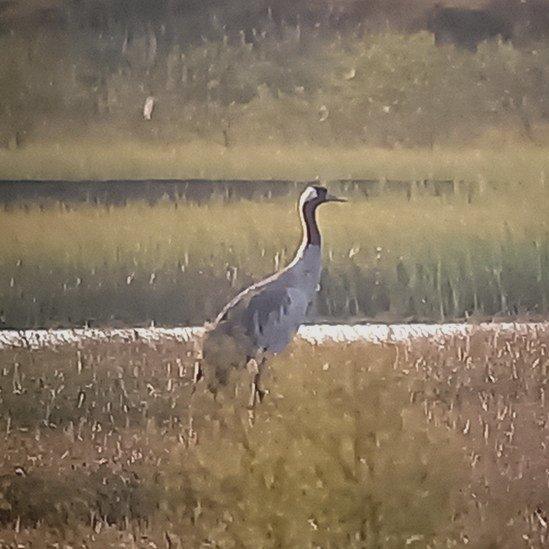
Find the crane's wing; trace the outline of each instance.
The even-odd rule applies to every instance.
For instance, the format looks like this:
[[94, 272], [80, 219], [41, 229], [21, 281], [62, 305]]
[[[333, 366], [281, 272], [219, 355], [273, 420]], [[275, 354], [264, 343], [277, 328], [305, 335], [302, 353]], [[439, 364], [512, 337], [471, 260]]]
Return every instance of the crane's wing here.
[[214, 323], [215, 326], [228, 321], [234, 321], [241, 316], [246, 309], [253, 298], [261, 292], [269, 289], [273, 286], [270, 278], [248, 287], [236, 296], [221, 310]]
[[239, 295], [222, 311], [217, 320], [217, 326], [221, 329], [225, 327], [229, 332], [233, 332], [235, 328], [239, 328], [259, 347], [279, 352], [287, 345], [300, 325], [304, 320], [309, 303], [305, 294], [297, 288], [276, 284], [271, 284], [251, 288]]
[[252, 297], [246, 309], [245, 320], [246, 330], [249, 335], [255, 335], [264, 334], [269, 325], [273, 323], [280, 323], [289, 317], [293, 304], [291, 294], [287, 288], [282, 287], [266, 288]]
[[258, 345], [266, 350], [277, 353], [283, 350], [289, 343], [304, 320], [309, 303], [305, 294], [296, 287], [282, 287], [269, 289], [254, 296], [250, 301], [245, 314], [247, 334], [254, 339]]

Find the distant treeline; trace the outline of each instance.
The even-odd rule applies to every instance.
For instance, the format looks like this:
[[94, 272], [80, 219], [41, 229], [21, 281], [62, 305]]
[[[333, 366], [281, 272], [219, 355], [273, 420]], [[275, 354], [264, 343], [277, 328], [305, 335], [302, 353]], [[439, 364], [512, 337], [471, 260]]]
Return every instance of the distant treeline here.
[[498, 30], [509, 37], [525, 40], [547, 36], [549, 32], [549, 8], [546, 0], [315, 0], [237, 0], [230, 2], [220, 0], [0, 0], [0, 23], [3, 30], [21, 30], [47, 27], [68, 30], [75, 25], [83, 31], [110, 32], [121, 27], [131, 31], [145, 26], [168, 35], [177, 35], [182, 31], [187, 42], [204, 38], [214, 38], [220, 29], [228, 33], [243, 31], [247, 39], [253, 41], [254, 33], [272, 25], [280, 31], [287, 25], [301, 25], [305, 27], [322, 27], [326, 30], [378, 30], [382, 27], [415, 32], [428, 29], [432, 24], [434, 32], [448, 31], [457, 37], [468, 28], [488, 37]]
[[0, 70], [0, 145], [16, 148], [41, 139], [81, 137], [95, 129], [100, 139], [118, 139], [125, 135], [144, 140], [215, 140], [229, 147], [236, 143], [297, 141], [325, 145], [340, 143], [391, 146], [424, 146], [468, 140], [494, 127], [519, 131], [526, 140], [538, 140], [537, 128], [547, 122], [549, 77], [549, 10], [546, 0], [501, 0], [489, 2], [461, 2], [459, 7], [422, 0], [318, 0], [193, 1], [173, 0], [0, 0], [0, 46], [4, 55]]

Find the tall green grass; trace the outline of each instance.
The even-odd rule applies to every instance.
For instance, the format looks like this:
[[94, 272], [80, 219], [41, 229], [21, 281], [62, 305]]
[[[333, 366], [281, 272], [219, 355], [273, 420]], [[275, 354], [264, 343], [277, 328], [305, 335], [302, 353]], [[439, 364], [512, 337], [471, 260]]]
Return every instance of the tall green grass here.
[[[0, 297], [4, 324], [15, 327], [96, 324], [197, 324], [216, 315], [222, 305], [245, 286], [287, 264], [299, 242], [301, 231], [293, 199], [279, 199], [264, 203], [240, 202], [225, 204], [215, 201], [202, 205], [165, 201], [154, 206], [134, 202], [124, 207], [56, 204], [44, 209], [34, 206], [8, 208], [0, 218]], [[369, 200], [359, 198], [347, 204], [323, 206], [319, 215], [324, 237], [324, 270], [320, 293], [311, 319], [443, 320], [472, 316], [536, 316], [546, 314], [549, 294], [549, 248], [546, 187], [538, 183], [517, 184], [501, 190], [485, 190], [470, 203], [468, 196], [411, 196], [410, 200], [389, 194]]]

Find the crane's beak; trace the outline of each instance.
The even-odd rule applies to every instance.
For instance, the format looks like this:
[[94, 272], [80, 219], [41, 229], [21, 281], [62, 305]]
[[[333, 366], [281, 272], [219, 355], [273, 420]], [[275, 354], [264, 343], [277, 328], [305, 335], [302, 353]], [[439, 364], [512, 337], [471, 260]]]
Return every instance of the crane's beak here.
[[340, 197], [335, 196], [329, 193], [327, 193], [325, 199], [326, 202], [347, 202], [348, 200], [346, 198]]

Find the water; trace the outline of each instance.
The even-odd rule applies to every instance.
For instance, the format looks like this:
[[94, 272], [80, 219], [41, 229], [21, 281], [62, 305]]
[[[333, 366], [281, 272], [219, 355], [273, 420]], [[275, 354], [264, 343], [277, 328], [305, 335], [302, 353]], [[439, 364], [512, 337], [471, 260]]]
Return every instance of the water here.
[[[322, 324], [301, 326], [297, 336], [313, 344], [334, 343], [366, 342], [378, 344], [389, 342], [403, 342], [423, 338], [442, 342], [449, 337], [471, 335], [477, 332], [489, 332], [525, 334], [548, 330], [549, 322], [503, 322], [474, 324], [460, 323], [438, 324], [387, 324], [334, 325]], [[27, 348], [36, 349], [66, 344], [76, 345], [88, 342], [128, 342], [141, 341], [147, 344], [153, 344], [165, 342], [189, 342], [203, 333], [203, 327], [153, 328], [95, 329], [90, 328], [78, 329], [36, 330], [8, 330], [0, 331], [0, 350], [11, 348]]]
[[[186, 180], [164, 179], [160, 180], [63, 181], [22, 180], [18, 181], [0, 180], [0, 204], [6, 205], [16, 203], [45, 204], [59, 202], [66, 204], [82, 203], [116, 205], [125, 205], [129, 202], [138, 200], [154, 204], [162, 200], [181, 201], [202, 204], [212, 201], [232, 202], [244, 200], [262, 201], [280, 197], [296, 197], [310, 181], [272, 180], [214, 180], [192, 179]], [[400, 195], [410, 198], [413, 193], [435, 196], [451, 195], [457, 192], [478, 193], [477, 184], [473, 182], [461, 182], [450, 180], [418, 180], [339, 179], [328, 182], [332, 191], [350, 197], [373, 197], [381, 194]]]

